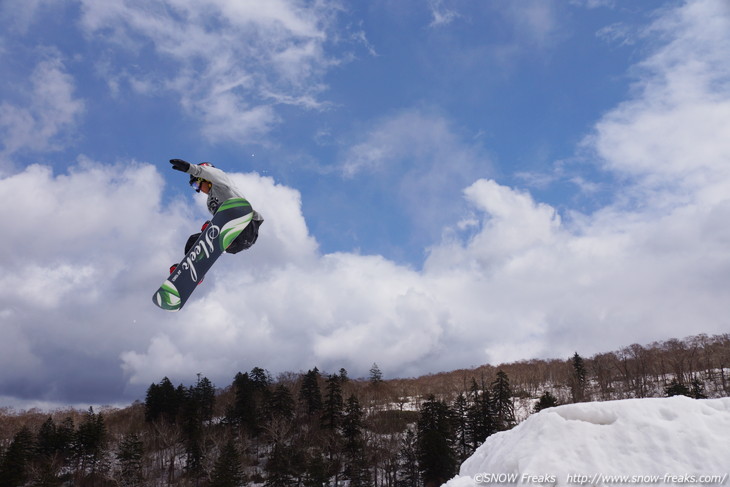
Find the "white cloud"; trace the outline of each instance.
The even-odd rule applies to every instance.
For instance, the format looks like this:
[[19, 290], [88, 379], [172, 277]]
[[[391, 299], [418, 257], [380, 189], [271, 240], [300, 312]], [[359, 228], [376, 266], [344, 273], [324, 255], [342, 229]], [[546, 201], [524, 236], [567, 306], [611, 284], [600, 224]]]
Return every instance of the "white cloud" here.
[[489, 174], [492, 170], [491, 161], [481, 148], [465, 140], [464, 136], [444, 118], [421, 110], [405, 110], [374, 123], [372, 128], [363, 132], [352, 145], [345, 150], [341, 157], [340, 167], [343, 177], [366, 181], [372, 179], [380, 181], [379, 187], [384, 188], [383, 194], [379, 195], [400, 211], [405, 211], [410, 219], [418, 229], [433, 238], [438, 237], [442, 228], [457, 218], [457, 213], [463, 210], [463, 202], [454, 196], [478, 177]]
[[431, 27], [435, 27], [449, 24], [460, 16], [455, 10], [444, 7], [443, 0], [429, 0], [429, 6], [431, 11], [432, 19], [431, 23], [428, 25]]
[[570, 0], [570, 4], [577, 6], [584, 7], [590, 9], [598, 8], [602, 7], [611, 8], [615, 7], [615, 0]]
[[7, 157], [21, 151], [29, 151], [40, 152], [56, 150], [61, 147], [60, 139], [71, 132], [84, 110], [84, 101], [74, 96], [75, 84], [73, 78], [67, 73], [62, 59], [55, 53], [50, 53], [46, 58], [37, 64], [28, 81], [28, 89], [22, 92], [18, 102], [5, 101], [0, 106], [0, 156]]
[[457, 241], [433, 248], [425, 271], [450, 275], [459, 286], [443, 291], [452, 301], [471, 294], [480, 295], [483, 305], [459, 306], [459, 323], [472, 323], [471, 330], [477, 330], [474, 308], [486, 313], [481, 318], [485, 343], [490, 330], [502, 327], [500, 341], [487, 350], [492, 358], [509, 359], [521, 349], [544, 354], [550, 349], [569, 353], [571, 347], [595, 351], [627, 343], [702, 332], [721, 333], [726, 327], [724, 296], [730, 286], [729, 235], [721, 221], [730, 215], [728, 128], [729, 76], [730, 9], [724, 2], [694, 1], [659, 18], [650, 30], [668, 40], [639, 67], [636, 96], [620, 105], [597, 122], [595, 134], [585, 141], [606, 168], [616, 173], [623, 186], [616, 188], [615, 202], [591, 215], [570, 214], [567, 223], [560, 223], [550, 207], [534, 203], [528, 195], [489, 181], [478, 182], [465, 193], [482, 213], [482, 231], [463, 244]]
[[551, 45], [557, 34], [559, 25], [553, 1], [531, 0], [527, 0], [520, 2], [510, 2], [505, 12], [509, 20], [513, 23], [521, 42], [527, 43], [529, 45], [540, 47], [545, 47]]
[[618, 22], [606, 26], [600, 29], [596, 32], [596, 36], [603, 41], [610, 44], [615, 44], [620, 46], [633, 45], [636, 41], [637, 34], [634, 27], [622, 22]]
[[326, 57], [323, 46], [328, 40], [327, 31], [331, 16], [336, 14], [336, 8], [327, 1], [304, 6], [299, 2], [280, 0], [262, 2], [227, 0], [142, 2], [134, 1], [107, 5], [91, 0], [82, 0], [83, 8], [82, 24], [88, 35], [104, 40], [134, 55], [145, 50], [149, 42], [164, 66], [157, 62], [139, 74], [127, 71], [117, 73], [109, 71], [109, 64], [102, 70], [110, 80], [110, 87], [119, 90], [119, 79], [127, 79], [132, 86], [170, 90], [178, 96], [182, 107], [201, 122], [203, 133], [210, 141], [232, 140], [240, 143], [255, 142], [277, 123], [276, 105], [293, 105], [306, 109], [320, 109], [324, 104], [317, 98], [326, 87], [318, 80], [333, 61]]
[[442, 269], [451, 270], [464, 267], [470, 270], [480, 269], [486, 273], [493, 267], [515, 258], [522, 253], [538, 247], [547, 246], [551, 244], [560, 228], [560, 219], [555, 210], [548, 205], [535, 203], [529, 194], [520, 192], [498, 184], [490, 180], [480, 180], [465, 190], [465, 197], [480, 214], [481, 226], [479, 233], [472, 237], [466, 246], [456, 249], [453, 242], [442, 246], [435, 246], [431, 251], [426, 267], [427, 271], [438, 272]]
[[[0, 180], [0, 205], [23, 209], [21, 218], [9, 211], [0, 216], [0, 224], [13, 230], [2, 237], [7, 249], [0, 258], [0, 329], [15, 343], [13, 353], [7, 355], [18, 367], [6, 367], [0, 377], [2, 390], [49, 399], [72, 400], [74, 385], [86, 375], [89, 392], [101, 401], [122, 389], [126, 377], [133, 389], [163, 370], [182, 380], [201, 370], [229, 374], [240, 343], [253, 336], [230, 307], [221, 299], [258, 309], [258, 305], [237, 294], [254, 286], [257, 276], [285, 273], [284, 268], [314, 269], [317, 247], [303, 220], [299, 193], [256, 174], [231, 174], [252, 202], [262, 209], [266, 219], [258, 245], [241, 256], [227, 256], [196, 294], [200, 301], [175, 318], [152, 306], [151, 296], [164, 279], [169, 265], [181, 258], [184, 240], [207, 217], [202, 200], [192, 206], [177, 200], [162, 203], [163, 178], [153, 166], [135, 162], [106, 165], [82, 158], [64, 174], [54, 174], [49, 167], [36, 165]], [[274, 341], [264, 350], [254, 341], [255, 353], [269, 352], [278, 346]], [[184, 357], [184, 368], [169, 357]], [[281, 299], [275, 286], [269, 300]], [[28, 381], [21, 389], [18, 377]], [[223, 286], [218, 298], [216, 287]]]
[[144, 354], [132, 351], [122, 352], [121, 357], [123, 363], [122, 368], [128, 376], [129, 383], [135, 385], [146, 385], [159, 381], [161, 377], [194, 376], [200, 368], [194, 356], [183, 356], [167, 335], [162, 334], [153, 336], [150, 340], [148, 348]]
[[302, 205], [300, 193], [294, 189], [278, 184], [271, 177], [264, 177], [257, 174], [235, 174], [231, 177], [236, 184], [244, 193], [254, 207], [260, 210], [265, 220], [260, 233], [261, 245], [257, 245], [250, 251], [256, 253], [256, 259], [263, 265], [268, 262], [280, 263], [284, 262], [302, 265], [310, 263], [312, 258], [317, 255], [317, 241], [310, 235], [302, 213]]
[[0, 259], [0, 324], [17, 328], [17, 351], [23, 350], [23, 343], [37, 366], [33, 369], [22, 365], [30, 359], [18, 361], [16, 368], [5, 368], [0, 378], [0, 386], [5, 391], [28, 397], [67, 400], [78, 390], [86, 387], [103, 395], [121, 387], [118, 364], [116, 347], [145, 336], [141, 320], [136, 322], [139, 306], [145, 299], [144, 280], [164, 258], [181, 226], [182, 216], [173, 211], [161, 212], [159, 199], [161, 179], [149, 166], [137, 164], [105, 166], [83, 159], [67, 173], [55, 176], [48, 167], [34, 165], [17, 174], [0, 179], [0, 205], [18, 210], [0, 215], [0, 225], [9, 230], [3, 237], [5, 249]]
[[0, 19], [8, 19], [7, 25], [14, 31], [25, 33], [28, 29], [41, 9], [46, 11], [58, 6], [58, 2], [51, 0], [4, 0], [0, 6]]
[[638, 96], [621, 104], [597, 124], [595, 136], [588, 141], [608, 169], [636, 178], [644, 194], [658, 201], [660, 192], [670, 200], [677, 201], [680, 196], [709, 198], [710, 204], [725, 198], [730, 172], [730, 64], [727, 54], [730, 50], [730, 5], [723, 1], [702, 0], [689, 2], [681, 8], [671, 11], [651, 26], [649, 32], [663, 37], [671, 35], [671, 40], [638, 66], [637, 71], [640, 76], [635, 88]]
[[81, 393], [114, 396], [128, 384], [130, 395], [167, 374], [175, 381], [189, 380], [198, 371], [222, 385], [236, 372], [260, 365], [276, 373], [318, 366], [328, 371], [346, 367], [355, 375], [364, 375], [374, 361], [389, 375], [408, 375], [538, 356], [563, 357], [702, 332], [727, 332], [727, 296], [730, 291], [730, 212], [727, 132], [728, 74], [727, 42], [729, 17], [721, 2], [694, 1], [659, 18], [652, 28], [665, 39], [641, 67], [634, 96], [601, 118], [583, 148], [622, 181], [614, 202], [591, 214], [562, 214], [526, 193], [475, 174], [486, 159], [441, 118], [415, 111], [400, 113], [375, 125], [344, 154], [343, 167], [352, 178], [390, 176], [390, 166], [415, 161], [413, 172], [395, 184], [401, 202], [415, 209], [416, 196], [442, 190], [446, 201], [463, 189], [461, 221], [450, 222], [449, 238], [432, 246], [421, 271], [379, 257], [347, 252], [322, 254], [306, 226], [299, 192], [260, 175], [228, 172], [266, 219], [255, 247], [235, 256], [223, 256], [184, 310], [173, 315], [154, 308], [150, 297], [163, 278], [168, 265], [179, 258], [183, 241], [206, 216], [201, 200], [190, 211], [187, 202], [162, 200], [162, 177], [153, 166], [135, 162], [110, 166], [82, 159], [65, 174], [55, 175], [45, 166], [34, 166], [0, 180], [0, 206], [23, 209], [23, 219], [9, 212], [0, 214], [6, 248], [0, 257], [0, 329], [14, 340], [17, 368], [0, 367], [2, 393], [71, 401]]

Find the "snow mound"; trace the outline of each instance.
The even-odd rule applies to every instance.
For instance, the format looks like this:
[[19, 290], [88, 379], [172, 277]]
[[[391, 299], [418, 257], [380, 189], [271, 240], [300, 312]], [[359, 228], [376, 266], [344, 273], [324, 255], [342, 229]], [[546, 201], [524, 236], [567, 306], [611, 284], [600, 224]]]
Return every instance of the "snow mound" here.
[[730, 471], [730, 398], [699, 400], [678, 396], [673, 398], [638, 399], [565, 405], [541, 411], [511, 430], [493, 435], [462, 465], [458, 476], [446, 483], [447, 487], [470, 487], [478, 485], [542, 485], [559, 486], [568, 485], [689, 484], [720, 485], [727, 484]]

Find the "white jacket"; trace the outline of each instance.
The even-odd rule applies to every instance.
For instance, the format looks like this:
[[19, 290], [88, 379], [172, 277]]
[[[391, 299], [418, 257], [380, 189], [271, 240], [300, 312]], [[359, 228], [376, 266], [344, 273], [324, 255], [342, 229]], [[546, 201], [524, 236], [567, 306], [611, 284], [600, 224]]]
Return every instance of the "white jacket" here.
[[[204, 179], [211, 183], [211, 189], [208, 194], [207, 207], [211, 214], [215, 214], [222, 203], [232, 198], [246, 198], [233, 184], [227, 174], [223, 171], [212, 166], [204, 166], [191, 164], [187, 172], [195, 177]], [[254, 209], [252, 219], [256, 221], [263, 221], [262, 216]]]

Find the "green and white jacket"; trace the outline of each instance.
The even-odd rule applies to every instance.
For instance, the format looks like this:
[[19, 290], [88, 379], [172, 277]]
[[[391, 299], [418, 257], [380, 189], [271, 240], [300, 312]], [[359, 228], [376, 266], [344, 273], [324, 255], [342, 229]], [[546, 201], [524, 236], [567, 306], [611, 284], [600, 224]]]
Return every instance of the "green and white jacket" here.
[[[246, 198], [235, 186], [225, 172], [212, 166], [204, 166], [191, 164], [187, 172], [195, 177], [210, 181], [212, 185], [209, 194], [208, 192], [207, 207], [211, 214], [215, 214], [222, 203], [232, 198]], [[255, 221], [263, 221], [263, 217], [254, 209], [252, 219]]]

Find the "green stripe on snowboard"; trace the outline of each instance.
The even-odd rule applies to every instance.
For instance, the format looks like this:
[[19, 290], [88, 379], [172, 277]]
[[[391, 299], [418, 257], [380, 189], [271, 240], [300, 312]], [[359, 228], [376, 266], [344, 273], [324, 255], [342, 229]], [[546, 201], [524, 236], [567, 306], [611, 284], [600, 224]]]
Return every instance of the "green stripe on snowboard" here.
[[242, 198], [232, 198], [227, 200], [218, 208], [217, 212], [223, 211], [232, 208], [242, 206], [250, 206], [250, 203], [246, 199]]
[[250, 213], [242, 217], [233, 220], [225, 224], [221, 230], [220, 240], [219, 240], [221, 247], [223, 250], [227, 249], [230, 245], [242, 232], [252, 219], [253, 214]]
[[[241, 233], [251, 220], [253, 215], [251, 211], [242, 217], [232, 220], [224, 225], [221, 231], [221, 235], [219, 241], [221, 249], [223, 250], [227, 249], [230, 245]], [[232, 198], [225, 201], [219, 208], [216, 213], [226, 210], [234, 208], [247, 206], [250, 207], [250, 203], [245, 198]]]
[[168, 311], [177, 311], [181, 306], [181, 301], [179, 293], [176, 287], [168, 280], [167, 280], [158, 291], [156, 295], [157, 305], [161, 308]]

